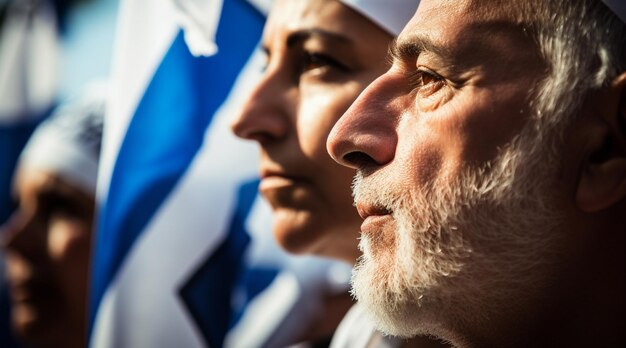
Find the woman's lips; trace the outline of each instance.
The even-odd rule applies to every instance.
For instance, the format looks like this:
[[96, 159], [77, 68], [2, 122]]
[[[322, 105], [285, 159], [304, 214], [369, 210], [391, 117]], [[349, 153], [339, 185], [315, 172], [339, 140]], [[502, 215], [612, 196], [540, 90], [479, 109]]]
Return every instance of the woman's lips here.
[[51, 296], [55, 289], [53, 285], [37, 282], [29, 281], [19, 283], [10, 285], [10, 292], [12, 300], [16, 302], [29, 302], [38, 301], [47, 298]]
[[258, 189], [262, 192], [266, 191], [278, 190], [300, 186], [306, 185], [308, 182], [302, 177], [289, 174], [281, 172], [261, 171], [261, 181]]

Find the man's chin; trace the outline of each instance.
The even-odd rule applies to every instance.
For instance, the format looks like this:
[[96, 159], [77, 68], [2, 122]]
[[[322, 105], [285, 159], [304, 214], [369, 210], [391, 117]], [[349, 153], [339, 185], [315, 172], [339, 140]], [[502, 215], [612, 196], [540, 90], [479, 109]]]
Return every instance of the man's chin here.
[[375, 325], [377, 329], [386, 334], [401, 337], [412, 337], [415, 333], [415, 321], [421, 311], [419, 304], [412, 301], [407, 294], [389, 285], [397, 282], [393, 274], [398, 271], [389, 266], [383, 265], [374, 261], [361, 258], [357, 264], [352, 277], [352, 292]]
[[[361, 240], [359, 246], [363, 252], [354, 269], [352, 279], [352, 292], [379, 330], [385, 334], [407, 338], [419, 335], [434, 335], [441, 330], [442, 324], [440, 316], [443, 309], [441, 298], [441, 286], [462, 268], [460, 260], [444, 256], [445, 252], [435, 253], [425, 252], [426, 244], [414, 238], [402, 238], [414, 235], [420, 235], [416, 232], [412, 234], [406, 226], [412, 225], [400, 222], [398, 227], [399, 243], [395, 248], [377, 248], [376, 241], [364, 236]], [[462, 250], [461, 245], [457, 245], [457, 251]]]

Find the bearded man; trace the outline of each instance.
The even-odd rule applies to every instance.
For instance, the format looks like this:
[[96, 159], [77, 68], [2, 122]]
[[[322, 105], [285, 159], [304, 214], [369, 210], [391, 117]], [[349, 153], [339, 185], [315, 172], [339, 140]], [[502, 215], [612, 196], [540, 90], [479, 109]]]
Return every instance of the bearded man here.
[[457, 347], [618, 346], [625, 345], [624, 304], [626, 209], [626, 35], [624, 6], [620, 1], [578, 0], [459, 0], [451, 1], [423, 0], [415, 15], [391, 47], [391, 69], [371, 84], [336, 124], [328, 140], [328, 150], [336, 162], [359, 170], [354, 183], [355, 204], [362, 218], [360, 249], [364, 252], [353, 274], [353, 291], [358, 300], [384, 333], [406, 337], [428, 334]]

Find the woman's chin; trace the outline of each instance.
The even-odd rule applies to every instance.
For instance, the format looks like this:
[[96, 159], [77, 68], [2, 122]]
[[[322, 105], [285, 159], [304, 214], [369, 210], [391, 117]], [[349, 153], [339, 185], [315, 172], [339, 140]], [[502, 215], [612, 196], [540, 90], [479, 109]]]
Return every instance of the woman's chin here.
[[56, 339], [55, 334], [58, 330], [58, 320], [54, 320], [54, 317], [49, 316], [42, 313], [33, 306], [25, 305], [17, 305], [12, 308], [12, 326], [15, 333], [22, 342], [36, 346], [46, 342], [50, 342]]
[[274, 229], [274, 236], [279, 245], [288, 252], [294, 254], [310, 254], [315, 253], [318, 240], [319, 240], [318, 232], [303, 228], [298, 228], [295, 226], [286, 226], [283, 228], [276, 223]]

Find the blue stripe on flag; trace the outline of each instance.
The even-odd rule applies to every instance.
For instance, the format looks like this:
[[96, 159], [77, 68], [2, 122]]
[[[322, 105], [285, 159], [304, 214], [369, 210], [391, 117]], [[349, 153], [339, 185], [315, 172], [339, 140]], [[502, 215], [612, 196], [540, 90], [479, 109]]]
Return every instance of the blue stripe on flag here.
[[234, 300], [229, 329], [235, 327], [243, 316], [246, 308], [255, 298], [255, 297], [268, 288], [268, 287], [276, 278], [280, 271], [277, 267], [272, 268], [268, 265], [249, 265], [243, 268], [243, 272], [239, 275], [239, 279], [233, 290]]
[[251, 237], [245, 228], [245, 224], [257, 195], [259, 180], [255, 181], [242, 185], [238, 192], [236, 206], [230, 225], [227, 237], [221, 245], [201, 266], [184, 285], [180, 291], [181, 296], [209, 346], [210, 347], [221, 347], [226, 333], [229, 328], [229, 318], [231, 314], [231, 305], [230, 298], [242, 268], [246, 268], [243, 258]]
[[112, 175], [107, 201], [101, 212], [93, 270], [93, 288], [91, 300], [90, 329], [105, 290], [115, 276], [134, 242], [184, 173], [202, 144], [205, 132], [216, 111], [226, 98], [236, 78], [258, 43], [264, 20], [263, 16], [244, 0], [225, 0], [223, 6], [221, 19], [216, 38], [219, 49], [218, 55], [206, 58], [197, 58], [192, 56], [185, 44], [182, 32], [177, 36], [153, 77], [132, 119], [121, 147]]

